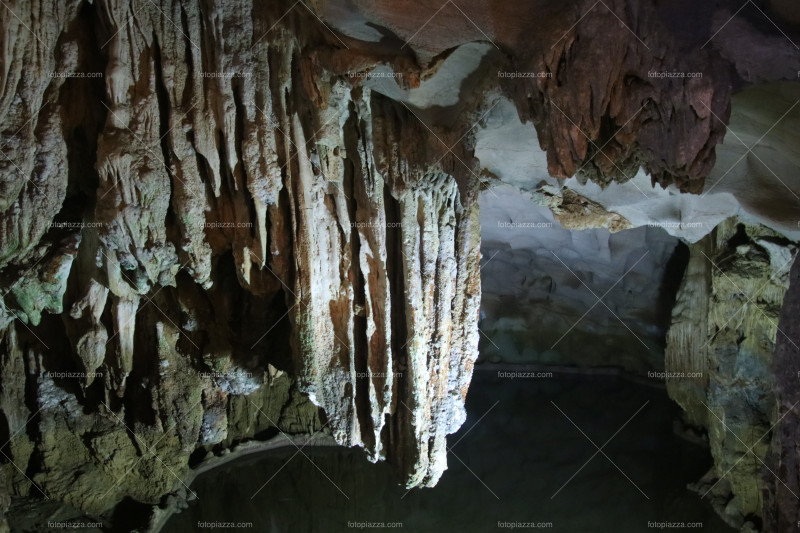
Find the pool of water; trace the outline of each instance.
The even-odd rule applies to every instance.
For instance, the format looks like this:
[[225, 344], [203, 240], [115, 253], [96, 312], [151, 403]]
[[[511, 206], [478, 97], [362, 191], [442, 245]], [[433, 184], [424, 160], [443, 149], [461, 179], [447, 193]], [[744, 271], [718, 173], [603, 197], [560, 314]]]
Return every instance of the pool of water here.
[[509, 379], [492, 372], [478, 370], [467, 398], [468, 420], [459, 432], [449, 437], [448, 468], [436, 488], [407, 490], [399, 486], [387, 464], [370, 464], [360, 450], [339, 448], [284, 448], [242, 458], [199, 476], [191, 488], [199, 496], [186, 510], [170, 519], [164, 532], [194, 532], [210, 525], [245, 526], [237, 528], [205, 528], [211, 530], [306, 533], [399, 530], [410, 532], [485, 532], [490, 531], [543, 529], [568, 533], [657, 531], [656, 523], [702, 522], [702, 531], [732, 532], [701, 497], [687, 490], [685, 485], [698, 479], [712, 463], [707, 451], [676, 436], [671, 429], [679, 411], [664, 390], [636, 384], [614, 377], [557, 376], [546, 379]]

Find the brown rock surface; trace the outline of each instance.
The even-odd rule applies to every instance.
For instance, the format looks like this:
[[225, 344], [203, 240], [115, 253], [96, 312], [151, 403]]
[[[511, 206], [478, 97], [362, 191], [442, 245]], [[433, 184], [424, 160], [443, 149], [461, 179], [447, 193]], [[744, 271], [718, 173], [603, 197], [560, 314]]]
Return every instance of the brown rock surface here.
[[[474, 157], [473, 127], [483, 118], [487, 89], [499, 89], [512, 100], [521, 119], [535, 123], [551, 174], [564, 178], [576, 173], [604, 185], [625, 180], [642, 164], [656, 182], [699, 192], [724, 135], [731, 93], [738, 85], [786, 78], [795, 59], [780, 40], [747, 17], [736, 21], [734, 35], [714, 33], [734, 2], [721, 2], [718, 9], [692, 2], [544, 2], [449, 2], [437, 7], [421, 0], [292, 3], [243, 0], [157, 0], [153, 2], [15, 0], [0, 8], [0, 347], [0, 441], [8, 440], [0, 467], [0, 510], [6, 494], [45, 494], [98, 516], [126, 497], [154, 505], [188, 473], [190, 454], [228, 447], [275, 429], [289, 433], [330, 432], [339, 444], [363, 446], [374, 460], [389, 459], [408, 487], [434, 485], [445, 467], [446, 437], [464, 423], [464, 401], [477, 351], [480, 240], [477, 201], [480, 171]], [[386, 97], [353, 75], [391, 67], [406, 92], [435, 77], [457, 46], [477, 41], [492, 45], [477, 74], [498, 69], [521, 77], [474, 80], [464, 72], [456, 105], [413, 105]], [[625, 224], [577, 198], [567, 199], [566, 219], [576, 210], [617, 230]], [[745, 43], [776, 50], [775, 56], [756, 64]], [[650, 76], [662, 72], [700, 72], [702, 77]]]
[[[384, 61], [406, 69], [410, 85], [417, 84], [413, 60], [349, 46], [301, 7], [230, 2], [162, 2], [137, 5], [111, 0], [91, 4], [71, 2], [50, 13], [43, 4], [13, 3], [0, 13], [6, 54], [0, 117], [4, 149], [1, 256], [4, 280], [1, 387], [6, 459], [0, 467], [13, 495], [43, 494], [97, 515], [126, 497], [155, 504], [187, 474], [190, 454], [255, 438], [271, 427], [290, 433], [330, 432], [339, 444], [364, 446], [373, 460], [390, 459], [408, 487], [434, 484], [445, 468], [445, 437], [464, 422], [463, 404], [477, 350], [479, 232], [473, 172], [468, 152], [459, 145], [443, 159], [431, 132], [404, 107], [364, 88], [346, 74], [349, 69], [368, 70]], [[453, 146], [460, 139], [440, 133]], [[100, 72], [98, 76], [58, 74]]]

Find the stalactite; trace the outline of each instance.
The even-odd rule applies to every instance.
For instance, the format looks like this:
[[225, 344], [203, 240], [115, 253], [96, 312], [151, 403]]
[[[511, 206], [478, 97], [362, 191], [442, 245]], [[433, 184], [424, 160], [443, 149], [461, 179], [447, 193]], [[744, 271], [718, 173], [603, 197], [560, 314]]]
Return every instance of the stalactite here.
[[[96, 161], [82, 161], [83, 169], [96, 169], [95, 190], [86, 171], [79, 186], [95, 196], [87, 209], [61, 214], [86, 226], [70, 248], [44, 248], [34, 257], [56, 282], [15, 286], [16, 301], [6, 300], [5, 337], [9, 350], [1, 379], [4, 412], [23, 412], [11, 384], [24, 378], [19, 365], [21, 351], [48, 352], [33, 336], [49, 331], [45, 324], [18, 339], [12, 311], [35, 327], [37, 313], [70, 311], [64, 326], [63, 364], [83, 374], [77, 392], [58, 379], [41, 378], [54, 368], [48, 356], [32, 369], [36, 402], [48, 405], [31, 424], [40, 428], [35, 459], [12, 446], [12, 459], [33, 473], [34, 489], [3, 464], [17, 494], [39, 491], [97, 515], [126, 497], [155, 503], [187, 473], [189, 455], [202, 447], [230, 446], [270, 428], [329, 433], [340, 445], [364, 447], [372, 460], [390, 459], [408, 487], [435, 484], [446, 467], [446, 435], [457, 430], [465, 419], [464, 402], [477, 350], [479, 232], [476, 201], [477, 181], [466, 172], [449, 172], [437, 151], [425, 148], [429, 133], [410, 111], [344, 76], [348, 64], [369, 68], [380, 61], [362, 50], [341, 49], [336, 57], [315, 52], [334, 37], [300, 8], [284, 17], [277, 7], [248, 11], [246, 2], [163, 2], [138, 11], [129, 2], [98, 1], [97, 53], [106, 57], [104, 96], [85, 111], [99, 114]], [[66, 200], [66, 173], [49, 176], [45, 169], [61, 167], [68, 151], [53, 133], [64, 110], [51, 103], [37, 116], [40, 130], [56, 146], [24, 164], [25, 170], [45, 191], [18, 187], [8, 194], [47, 200], [53, 207], [24, 210], [39, 221], [4, 217], [8, 230], [33, 229], [25, 238], [35, 242]], [[28, 265], [28, 245], [5, 246], [4, 264]], [[59, 86], [55, 83], [21, 89], [25, 97], [40, 100]], [[78, 448], [66, 463], [62, 442]], [[7, 111], [0, 120], [13, 127], [16, 115]], [[161, 460], [170, 468], [148, 479]], [[29, 301], [21, 296], [33, 291], [45, 296]], [[72, 485], [65, 477], [72, 471], [82, 472]], [[464, 148], [455, 148], [461, 160], [471, 161]], [[34, 36], [19, 34], [29, 48], [33, 46]]]

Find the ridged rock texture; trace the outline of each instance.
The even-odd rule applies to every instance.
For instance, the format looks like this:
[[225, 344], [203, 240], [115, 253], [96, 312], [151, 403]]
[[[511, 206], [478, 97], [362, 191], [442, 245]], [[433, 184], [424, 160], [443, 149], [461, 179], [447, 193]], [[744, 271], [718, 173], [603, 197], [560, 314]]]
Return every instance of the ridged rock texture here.
[[[126, 498], [151, 504], [177, 489], [192, 461], [277, 432], [330, 435], [338, 444], [363, 446], [373, 460], [389, 459], [406, 487], [434, 485], [446, 466], [446, 436], [464, 423], [464, 400], [477, 354], [480, 289], [478, 191], [484, 170], [474, 156], [481, 122], [491, 110], [489, 93], [502, 95], [522, 124], [535, 124], [550, 175], [602, 184], [629, 180], [641, 164], [655, 182], [692, 192], [702, 191], [730, 114], [730, 93], [749, 84], [797, 78], [800, 60], [792, 46], [754, 10], [743, 10], [729, 32], [714, 33], [742, 4], [737, 0], [716, 2], [532, 1], [525, 4], [466, 0], [434, 6], [423, 0], [318, 0], [311, 2], [232, 0], [5, 0], [0, 12], [0, 439], [0, 511], [11, 495], [45, 495], [99, 516]], [[694, 422], [708, 426], [716, 461], [727, 465], [724, 450], [738, 449], [698, 407], [703, 397], [720, 413], [729, 405], [721, 389], [732, 382], [739, 349], [751, 351], [764, 379], [775, 332], [759, 320], [740, 325], [744, 343], [719, 321], [730, 309], [707, 266], [693, 264], [689, 279], [707, 284], [698, 297], [721, 332], [718, 352], [672, 353], [666, 362], [678, 368], [706, 368], [711, 359], [731, 362], [691, 393], [669, 385]], [[742, 259], [741, 280], [760, 280], [775, 265], [759, 229]], [[453, 64], [474, 70], [448, 73], [458, 86], [436, 85], [448, 104], [407, 96]], [[736, 517], [762, 508], [759, 497], [732, 476]], [[762, 427], [775, 417], [762, 397], [739, 428]], [[392, 71], [396, 98], [372, 89], [368, 73]], [[785, 283], [754, 304], [774, 317]], [[677, 324], [673, 346], [681, 347], [697, 330]], [[777, 0], [772, 15], [793, 22], [797, 11]], [[702, 77], [651, 77], [663, 71], [698, 72]], [[495, 69], [523, 74], [520, 78], [494, 76]], [[723, 248], [715, 241], [706, 248], [712, 257]], [[609, 226], [624, 222], [591, 215]]]
[[[683, 191], [700, 192], [716, 160], [715, 147], [725, 136], [732, 90], [744, 84], [796, 79], [800, 64], [795, 45], [777, 32], [764, 32], [763, 15], [754, 7], [745, 10], [738, 0], [710, 3], [681, 0], [667, 4], [648, 0], [640, 2], [579, 0], [562, 3], [545, 0], [532, 0], [523, 7], [515, 3], [469, 0], [433, 6], [424, 0], [323, 0], [332, 21], [354, 33], [352, 19], [386, 28], [414, 48], [424, 65], [437, 63], [443, 53], [467, 42], [487, 40], [510, 57], [501, 70], [521, 77], [500, 77], [500, 86], [513, 99], [522, 120], [535, 122], [541, 147], [547, 151], [549, 174], [563, 178], [575, 175], [605, 184], [632, 179], [640, 165], [661, 185], [675, 184]], [[736, 30], [717, 31], [736, 14]], [[773, 21], [787, 13], [770, 11]], [[655, 77], [662, 73], [680, 73], [674, 76]]]
[[[430, 131], [404, 107], [362, 87], [350, 73], [372, 67], [383, 60], [339, 39], [302, 5], [224, 1], [188, 2], [12, 2], [0, 12], [3, 52], [0, 107], [3, 152], [0, 257], [3, 275], [0, 440], [7, 443], [1, 467], [4, 494], [45, 495], [98, 516], [125, 498], [154, 504], [180, 484], [195, 450], [218, 450], [278, 429], [288, 433], [330, 433], [338, 444], [363, 446], [374, 460], [390, 459], [407, 487], [434, 485], [446, 467], [446, 436], [464, 423], [464, 401], [477, 351], [477, 323], [480, 289], [477, 181], [460, 144], [443, 159]], [[461, 137], [438, 133], [451, 147]], [[63, 72], [102, 73], [68, 78]]]
[[721, 224], [708, 236], [690, 247], [689, 263], [673, 309], [673, 323], [668, 333], [665, 360], [668, 393], [683, 408], [688, 424], [706, 429], [714, 464], [711, 470], [696, 486], [698, 492], [713, 503], [728, 522], [738, 528], [747, 520], [764, 515], [761, 475], [781, 485], [773, 476], [785, 479], [786, 471], [771, 470], [765, 462], [772, 429], [779, 420], [776, 410], [774, 360], [776, 342], [793, 342], [779, 325], [778, 318], [789, 283], [789, 272], [797, 252], [796, 246], [763, 226], [739, 223], [734, 217]]

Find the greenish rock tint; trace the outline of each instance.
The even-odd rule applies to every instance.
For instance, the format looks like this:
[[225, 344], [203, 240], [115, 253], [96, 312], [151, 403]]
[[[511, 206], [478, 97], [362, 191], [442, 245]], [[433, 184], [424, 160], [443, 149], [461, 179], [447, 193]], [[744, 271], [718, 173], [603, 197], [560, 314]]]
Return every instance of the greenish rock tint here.
[[667, 337], [666, 364], [668, 392], [684, 409], [686, 422], [706, 430], [715, 466], [696, 484], [699, 490], [712, 501], [729, 523], [739, 528], [751, 518], [763, 516], [763, 486], [755, 481], [761, 478], [770, 441], [768, 435], [776, 420], [774, 389], [776, 385], [772, 367], [776, 340], [779, 335], [778, 317], [789, 282], [789, 272], [797, 250], [795, 245], [764, 226], [741, 223], [736, 219], [729, 219], [698, 243], [690, 246], [690, 261], [673, 310], [673, 322]]
[[[373, 461], [389, 460], [406, 486], [434, 485], [446, 468], [446, 436], [460, 427], [478, 344], [477, 320], [480, 296], [477, 161], [469, 155], [470, 139], [430, 117], [421, 123], [408, 108], [350, 77], [378, 66], [400, 70], [407, 86], [418, 86], [421, 68], [411, 56], [377, 53], [370, 43], [331, 48], [331, 31], [313, 12], [284, 3], [176, 2], [136, 6], [121, 0], [90, 2], [72, 0], [39, 6], [23, 2], [0, 10], [0, 34], [6, 42], [0, 104], [0, 283], [0, 441], [9, 440], [0, 463], [0, 525], [11, 498], [45, 497], [96, 517], [109, 518], [132, 507], [146, 520], [157, 521], [158, 505], [168, 508], [187, 498], [184, 482], [204, 460], [278, 437], [319, 434], [345, 446], [362, 446]], [[458, 110], [465, 119], [478, 120], [486, 102], [477, 97]], [[435, 139], [445, 140], [461, 164], [443, 158]], [[96, 76], [60, 76], [72, 72], [93, 72]]]

